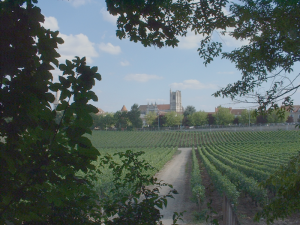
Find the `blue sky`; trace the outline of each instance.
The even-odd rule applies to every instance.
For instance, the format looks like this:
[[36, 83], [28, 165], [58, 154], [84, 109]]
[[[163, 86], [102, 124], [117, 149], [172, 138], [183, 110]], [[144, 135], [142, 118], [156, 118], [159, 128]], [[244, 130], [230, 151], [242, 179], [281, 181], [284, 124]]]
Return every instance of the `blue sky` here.
[[[181, 90], [183, 108], [189, 105], [195, 106], [197, 110], [212, 111], [219, 105], [236, 108], [247, 108], [255, 106], [246, 104], [235, 104], [230, 99], [216, 98], [210, 95], [220, 88], [239, 79], [240, 74], [235, 68], [234, 64], [227, 60], [218, 58], [206, 67], [198, 55], [197, 49], [200, 43], [201, 36], [196, 36], [192, 33], [188, 33], [187, 37], [181, 37], [178, 48], [165, 47], [161, 49], [153, 47], [143, 47], [141, 43], [131, 42], [127, 39], [120, 40], [115, 36], [117, 18], [108, 14], [104, 0], [64, 0], [44, 1], [40, 0], [38, 4], [45, 18], [44, 26], [52, 30], [59, 30], [61, 36], [66, 42], [60, 46], [58, 51], [61, 55], [60, 63], [68, 59], [73, 59], [75, 55], [81, 57], [86, 56], [88, 65], [98, 67], [98, 72], [102, 75], [102, 80], [97, 82], [93, 90], [98, 95], [98, 102], [91, 103], [107, 112], [115, 112], [125, 106], [129, 109], [135, 103], [141, 105], [149, 103], [169, 104], [169, 91]], [[237, 41], [225, 35], [222, 39], [225, 52], [241, 46], [244, 42]], [[300, 104], [300, 95], [299, 91], [293, 96], [295, 104]], [[59, 70], [53, 71], [54, 79], [58, 80]], [[220, 36], [215, 32], [213, 39], [220, 42]], [[299, 65], [295, 71], [299, 71]]]

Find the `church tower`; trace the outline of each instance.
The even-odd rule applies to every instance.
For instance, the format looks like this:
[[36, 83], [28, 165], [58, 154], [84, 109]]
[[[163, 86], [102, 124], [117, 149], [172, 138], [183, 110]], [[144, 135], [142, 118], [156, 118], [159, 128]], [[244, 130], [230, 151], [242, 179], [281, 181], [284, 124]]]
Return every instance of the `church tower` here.
[[183, 112], [182, 104], [181, 99], [181, 91], [178, 91], [178, 90], [174, 92], [171, 91], [171, 88], [170, 90], [170, 111], [181, 112]]

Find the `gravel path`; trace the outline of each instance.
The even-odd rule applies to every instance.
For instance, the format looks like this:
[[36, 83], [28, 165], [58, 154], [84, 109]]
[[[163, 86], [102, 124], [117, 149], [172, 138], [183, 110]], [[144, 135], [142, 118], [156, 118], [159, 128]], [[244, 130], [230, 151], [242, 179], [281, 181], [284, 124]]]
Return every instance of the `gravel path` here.
[[[179, 221], [178, 224], [184, 224], [191, 219], [191, 212], [196, 209], [196, 204], [191, 202], [190, 199], [191, 194], [189, 182], [189, 176], [190, 178], [189, 171], [190, 165], [186, 163], [191, 163], [191, 148], [179, 148], [180, 153], [174, 156], [172, 160], [168, 162], [160, 172], [155, 175], [160, 180], [173, 185], [173, 187], [177, 190], [179, 194], [173, 196], [176, 198], [174, 199], [169, 198], [167, 207], [160, 211], [163, 217], [162, 221], [164, 225], [168, 225], [172, 224], [173, 220], [172, 220], [174, 212], [178, 212], [188, 211], [184, 215], [184, 222]], [[161, 191], [162, 194], [167, 194], [170, 188], [164, 187]]]

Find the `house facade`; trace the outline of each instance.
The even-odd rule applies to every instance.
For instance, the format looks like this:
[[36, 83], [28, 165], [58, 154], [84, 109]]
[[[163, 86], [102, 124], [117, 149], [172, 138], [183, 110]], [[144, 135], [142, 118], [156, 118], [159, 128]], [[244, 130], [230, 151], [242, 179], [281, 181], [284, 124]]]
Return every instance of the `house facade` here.
[[293, 109], [291, 111], [290, 109], [290, 114], [289, 116], [293, 118], [293, 122], [295, 123], [299, 123], [297, 122], [300, 121], [300, 105], [293, 105]]

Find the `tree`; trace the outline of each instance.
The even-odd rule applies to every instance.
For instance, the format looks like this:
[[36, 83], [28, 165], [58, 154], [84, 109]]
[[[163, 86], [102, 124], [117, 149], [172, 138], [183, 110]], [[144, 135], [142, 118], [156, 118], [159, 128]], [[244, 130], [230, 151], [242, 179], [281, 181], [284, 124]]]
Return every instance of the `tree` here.
[[[90, 224], [91, 216], [99, 222], [100, 213], [90, 209], [97, 206], [97, 194], [90, 183], [94, 177], [93, 172], [80, 177], [79, 172], [95, 171], [96, 167], [92, 163], [99, 155], [98, 151], [84, 135], [91, 132], [92, 120], [90, 113], [97, 113], [97, 108], [87, 103], [91, 100], [97, 101], [97, 96], [90, 90], [97, 80], [102, 80], [96, 67], [87, 66], [84, 58], [76, 58], [63, 64], [58, 65], [58, 59], [59, 55], [56, 51], [57, 45], [64, 42], [58, 36], [58, 32], [47, 30], [40, 25], [45, 20], [39, 8], [34, 5], [35, 1], [0, 1], [0, 9], [0, 50], [1, 54], [0, 65], [0, 136], [4, 138], [0, 143], [0, 182], [5, 185], [0, 185], [0, 223], [5, 224], [9, 222], [16, 224], [44, 223], [61, 224]], [[59, 68], [62, 74], [59, 78], [60, 83], [52, 83], [53, 78], [50, 72], [54, 66]], [[50, 104], [54, 102], [54, 95], [50, 92], [55, 92], [61, 90], [60, 103], [54, 111]], [[57, 112], [64, 112], [57, 124], [55, 120]]]
[[116, 127], [121, 128], [128, 128], [126, 127], [131, 126], [131, 121], [129, 120], [129, 116], [127, 111], [118, 111], [114, 114], [114, 118], [116, 126]]
[[238, 116], [234, 118], [233, 123], [234, 124], [238, 125], [240, 122], [239, 123], [241, 116]]
[[105, 116], [104, 120], [105, 124], [105, 129], [106, 127], [108, 128], [112, 128], [116, 123], [114, 116], [114, 114], [112, 113], [106, 113]]
[[187, 106], [185, 110], [183, 115], [185, 116], [183, 117], [189, 117], [187, 116], [191, 115], [196, 112], [196, 108], [193, 106], [189, 106], [191, 105]]
[[211, 125], [215, 124], [215, 118], [212, 114], [208, 114], [207, 116], [208, 124]]
[[135, 128], [141, 128], [143, 124], [142, 119], [140, 117], [140, 113], [139, 109], [138, 104], [134, 104], [131, 108], [131, 111], [128, 112], [128, 117], [131, 122], [132, 126]]
[[165, 114], [166, 119], [166, 123], [165, 126], [171, 126], [171, 127], [173, 126], [180, 125], [182, 121], [183, 117], [183, 115], [179, 114], [178, 114], [174, 111], [172, 111]]
[[285, 121], [288, 123], [293, 123], [294, 122], [294, 118], [292, 116], [288, 116], [287, 120]]
[[228, 108], [226, 108], [219, 106], [217, 109], [216, 115], [215, 113], [214, 115], [216, 123], [216, 124], [221, 125], [227, 125], [231, 123], [233, 123], [234, 117], [234, 115], [230, 113], [230, 109]]
[[115, 125], [115, 119], [113, 114], [111, 113], [107, 113], [99, 115], [95, 114], [91, 114], [91, 115], [93, 119], [93, 128], [98, 127], [102, 129], [106, 129]]
[[259, 124], [263, 124], [267, 123], [267, 120], [266, 115], [258, 115], [256, 118], [256, 123]]
[[92, 128], [99, 127], [103, 129], [104, 125], [103, 120], [103, 115], [98, 115], [94, 113], [91, 113], [91, 116], [93, 120], [93, 124]]
[[[97, 71], [97, 67], [91, 67], [86, 64], [85, 58], [75, 57], [72, 61], [68, 60], [63, 64], [58, 63], [57, 45], [63, 43], [62, 39], [58, 37], [58, 32], [47, 30], [40, 24], [44, 22], [44, 17], [36, 4], [38, 0], [1, 0], [0, 8], [0, 109], [0, 224], [100, 224], [104, 221], [111, 224], [120, 224], [124, 221], [129, 224], [145, 223], [155, 224], [161, 217], [157, 207], [161, 208], [166, 205], [166, 196], [158, 196], [158, 188], [165, 185], [153, 178], [146, 175], [144, 171], [150, 169], [150, 165], [138, 159], [141, 153], [133, 153], [129, 151], [119, 154], [122, 164], [115, 164], [108, 155], [99, 160], [100, 164], [109, 163], [116, 177], [114, 184], [117, 189], [129, 183], [132, 187], [131, 197], [127, 196], [110, 203], [100, 196], [95, 189], [94, 184], [98, 182], [97, 177], [100, 167], [95, 163], [99, 156], [99, 152], [85, 135], [90, 133], [93, 122], [91, 114], [99, 112], [97, 108], [87, 103], [91, 100], [97, 101], [97, 97], [91, 89], [95, 84], [95, 80], [101, 80], [101, 76]], [[55, 110], [51, 106], [55, 99], [53, 93], [61, 90], [60, 102]], [[51, 71], [57, 66], [61, 72], [58, 83], [54, 82]], [[120, 217], [108, 222], [108, 217], [114, 215], [119, 212]], [[154, 190], [148, 190], [145, 185], [155, 185]], [[126, 174], [126, 180], [120, 179], [120, 174]], [[101, 213], [102, 208], [106, 214]]]
[[192, 121], [191, 120], [191, 115], [196, 112], [196, 110], [194, 106], [189, 106], [191, 105], [187, 106], [183, 114], [184, 116], [182, 123], [185, 126], [189, 126], [193, 125]]
[[273, 111], [269, 114], [267, 115], [267, 119], [268, 123], [284, 123], [287, 119], [289, 115], [289, 112], [285, 111], [284, 112], [283, 116], [282, 114], [279, 110], [275, 110]]
[[153, 126], [158, 126], [159, 123], [159, 127], [167, 126], [166, 123], [166, 119], [165, 115], [158, 114], [160, 115], [158, 117], [157, 115], [153, 124]]
[[189, 116], [190, 120], [192, 125], [197, 126], [205, 125], [208, 124], [208, 116], [207, 118], [208, 114], [206, 112], [202, 111], [197, 111], [199, 112], [196, 112]]
[[157, 116], [155, 112], [154, 111], [150, 111], [147, 115], [146, 113], [145, 120], [146, 118], [146, 123], [151, 126], [154, 126], [155, 120]]
[[[251, 125], [252, 124], [256, 122], [255, 110], [245, 110], [247, 109], [243, 110], [241, 113], [240, 122], [241, 123], [245, 125], [247, 125], [245, 124], [249, 125], [249, 121]], [[249, 120], [250, 118], [250, 121]]]

